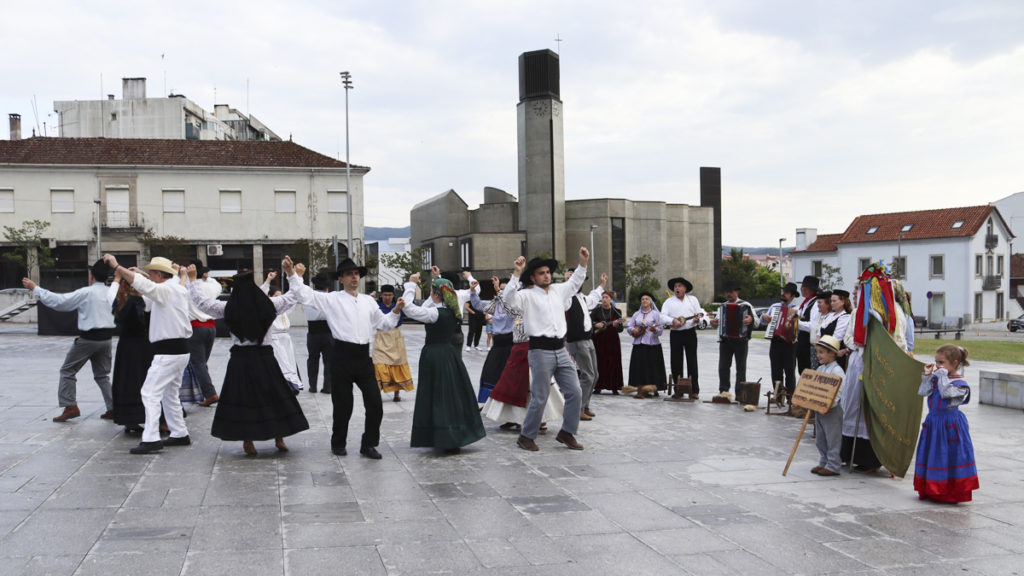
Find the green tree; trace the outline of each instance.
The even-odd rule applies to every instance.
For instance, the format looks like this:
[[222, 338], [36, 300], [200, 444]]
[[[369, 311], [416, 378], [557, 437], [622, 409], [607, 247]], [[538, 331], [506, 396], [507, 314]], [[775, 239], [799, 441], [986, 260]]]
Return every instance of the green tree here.
[[54, 263], [49, 246], [42, 241], [45, 230], [50, 226], [49, 222], [38, 220], [24, 221], [20, 227], [4, 226], [4, 235], [7, 240], [15, 245], [15, 251], [4, 253], [3, 257], [19, 266], [24, 266], [29, 276], [35, 268], [51, 267]]
[[[755, 262], [746, 257], [742, 248], [732, 248], [729, 257], [722, 260], [722, 278], [724, 284], [734, 283], [739, 286], [741, 295], [747, 297], [753, 297], [756, 288], [755, 281], [758, 266]], [[724, 300], [724, 294], [720, 294], [715, 296], [717, 300]]]
[[[284, 247], [284, 253], [292, 258], [296, 262], [303, 262], [307, 269], [306, 274], [310, 278], [325, 270], [330, 278], [334, 279], [334, 256], [331, 240], [321, 240], [301, 239]], [[339, 253], [342, 248], [339, 244]]]
[[644, 254], [636, 257], [624, 265], [624, 283], [627, 293], [627, 314], [632, 314], [639, 309], [640, 295], [644, 292], [650, 292], [654, 297], [655, 305], [659, 307], [664, 299], [661, 294], [659, 280], [655, 277], [658, 261], [649, 255]]
[[752, 293], [747, 296], [749, 298], [777, 298], [781, 292], [781, 278], [779, 273], [763, 266], [757, 266], [754, 274]]
[[844, 282], [840, 267], [830, 265], [826, 263], [822, 263], [822, 274], [820, 280], [820, 289], [830, 291], [838, 288], [842, 288]]
[[151, 229], [146, 229], [138, 238], [139, 242], [145, 247], [150, 259], [157, 256], [166, 258], [176, 263], [182, 264], [196, 260], [195, 249], [183, 238], [171, 235], [163, 236], [156, 235]]
[[417, 272], [421, 274], [421, 278], [420, 289], [423, 294], [429, 294], [429, 284], [431, 281], [431, 276], [429, 270], [424, 265], [425, 249], [421, 248], [413, 248], [409, 252], [393, 253], [384, 253], [379, 255], [379, 259], [380, 263], [392, 269], [401, 270], [403, 280]]

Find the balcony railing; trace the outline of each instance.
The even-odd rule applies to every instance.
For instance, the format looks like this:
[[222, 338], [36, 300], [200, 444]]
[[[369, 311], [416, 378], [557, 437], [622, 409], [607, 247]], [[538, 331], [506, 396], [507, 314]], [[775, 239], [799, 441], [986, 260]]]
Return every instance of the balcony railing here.
[[995, 248], [998, 246], [998, 242], [999, 238], [997, 234], [986, 234], [986, 240], [985, 244], [986, 248], [990, 250]]
[[144, 229], [144, 224], [141, 215], [133, 218], [130, 212], [110, 211], [105, 211], [101, 217], [101, 225], [104, 230], [113, 231], [138, 231]]
[[1000, 288], [1002, 281], [1002, 275], [986, 275], [983, 280], [983, 290], [995, 290]]

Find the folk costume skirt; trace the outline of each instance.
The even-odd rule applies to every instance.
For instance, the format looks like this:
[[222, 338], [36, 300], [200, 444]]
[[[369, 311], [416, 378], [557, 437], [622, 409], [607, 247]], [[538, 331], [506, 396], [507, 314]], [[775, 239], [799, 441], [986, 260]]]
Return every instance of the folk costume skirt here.
[[271, 346], [236, 346], [231, 347], [231, 353], [212, 426], [211, 435], [226, 441], [265, 440], [288, 436], [310, 428], [296, 397], [296, 393], [283, 374]]

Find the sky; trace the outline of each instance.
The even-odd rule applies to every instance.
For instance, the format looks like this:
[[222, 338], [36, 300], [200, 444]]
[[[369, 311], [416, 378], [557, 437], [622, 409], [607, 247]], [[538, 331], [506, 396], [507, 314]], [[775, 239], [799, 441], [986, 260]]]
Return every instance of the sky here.
[[1023, 190], [1024, 62], [1024, 3], [1016, 0], [796, 1], [791, 0], [645, 1], [346, 1], [144, 2], [4, 1], [4, 49], [0, 55], [0, 113], [21, 113], [24, 137], [34, 129], [56, 136], [52, 101], [120, 97], [122, 77], [147, 77], [148, 97], [180, 93], [212, 112], [213, 104], [228, 104], [259, 119], [280, 135], [330, 157], [345, 158], [345, 94], [338, 72], [351, 71], [354, 87], [349, 93], [349, 146], [351, 163], [372, 168], [365, 180], [366, 226], [406, 226], [412, 205], [453, 188], [472, 208], [482, 202], [485, 185], [517, 194], [516, 105], [518, 101], [518, 56], [524, 52], [549, 48], [559, 53], [564, 110], [566, 199], [609, 197], [699, 205], [699, 167], [722, 168], [723, 244], [745, 246], [792, 245], [796, 228], [817, 228], [819, 233], [839, 233], [859, 214], [986, 204]]

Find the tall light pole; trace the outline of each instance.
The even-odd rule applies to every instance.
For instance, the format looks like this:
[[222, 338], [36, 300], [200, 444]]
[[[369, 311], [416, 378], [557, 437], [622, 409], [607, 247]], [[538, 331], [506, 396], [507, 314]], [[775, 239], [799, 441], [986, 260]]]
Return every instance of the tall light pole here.
[[348, 91], [354, 88], [349, 71], [342, 71], [340, 74], [345, 92], [345, 117], [346, 179], [347, 217], [347, 248], [348, 256], [355, 261], [353, 248], [352, 223], [352, 193], [350, 181], [349, 139]]
[[102, 202], [100, 198], [97, 198], [93, 200], [96, 206], [96, 225], [97, 247], [97, 252], [98, 258], [102, 258], [103, 254], [102, 247], [101, 224], [101, 206]]
[[778, 261], [780, 277], [780, 288], [785, 288], [785, 276], [783, 272], [783, 261], [782, 263], [783, 255], [783, 247], [782, 245], [786, 238], [780, 238], [779, 241], [779, 261]]
[[599, 226], [595, 224], [590, 224], [590, 255], [591, 269], [590, 273], [592, 281], [592, 292], [595, 288], [595, 276], [596, 276], [594, 263], [594, 232]]

